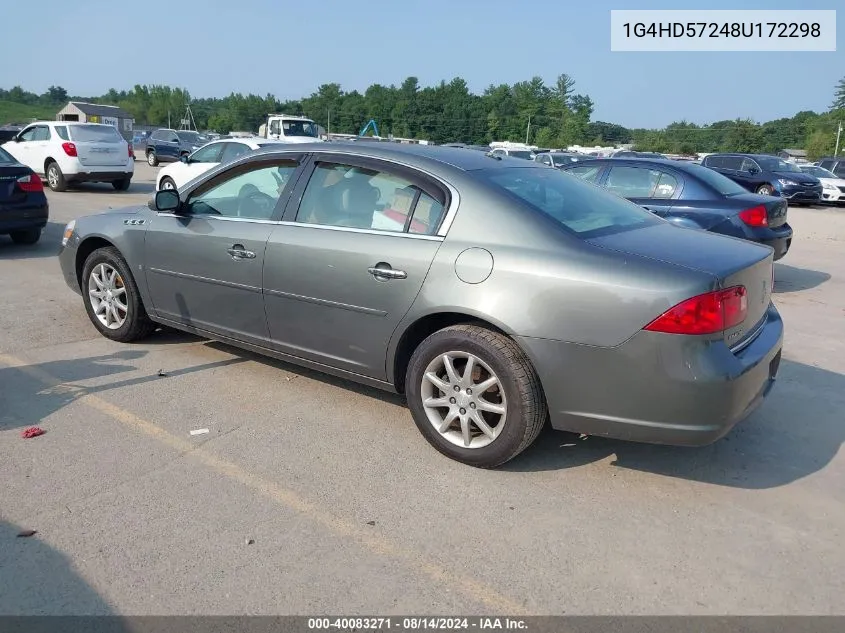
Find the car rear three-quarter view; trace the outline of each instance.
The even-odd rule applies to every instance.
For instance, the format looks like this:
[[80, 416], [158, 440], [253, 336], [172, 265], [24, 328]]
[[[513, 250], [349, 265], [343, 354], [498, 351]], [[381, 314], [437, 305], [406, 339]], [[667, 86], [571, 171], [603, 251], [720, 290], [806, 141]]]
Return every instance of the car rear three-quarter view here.
[[772, 303], [773, 248], [738, 239], [677, 227], [630, 202], [572, 176], [536, 163], [455, 148], [324, 143], [258, 150], [210, 170], [178, 190], [159, 191], [148, 208], [129, 208], [78, 219], [66, 228], [60, 260], [68, 285], [81, 294], [93, 325], [108, 338], [127, 342], [148, 335], [161, 323], [405, 395], [416, 426], [434, 447], [451, 458], [479, 467], [496, 467], [527, 449], [548, 422], [555, 429], [654, 443], [697, 446], [717, 440], [753, 410], [769, 391], [777, 373], [783, 334], [782, 320]]

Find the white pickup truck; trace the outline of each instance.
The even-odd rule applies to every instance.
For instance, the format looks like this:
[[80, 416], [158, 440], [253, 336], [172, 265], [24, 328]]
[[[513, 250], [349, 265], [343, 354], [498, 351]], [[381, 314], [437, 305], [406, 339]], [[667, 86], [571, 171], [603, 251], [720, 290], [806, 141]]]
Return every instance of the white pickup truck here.
[[321, 142], [318, 126], [314, 121], [306, 117], [281, 114], [269, 114], [266, 123], [261, 125], [259, 129], [259, 136], [263, 138], [272, 139], [280, 142], [297, 143]]

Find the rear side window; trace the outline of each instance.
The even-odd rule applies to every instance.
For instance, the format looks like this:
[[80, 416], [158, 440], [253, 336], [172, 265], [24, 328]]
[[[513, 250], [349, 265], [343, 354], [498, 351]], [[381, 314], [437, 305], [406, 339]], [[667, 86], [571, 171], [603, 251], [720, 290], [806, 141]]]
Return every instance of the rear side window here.
[[16, 163], [17, 161], [7, 152], [0, 147], [0, 164], [9, 163]]
[[55, 130], [57, 134], [61, 139], [65, 140], [69, 140], [67, 126], [55, 126]]
[[95, 142], [118, 143], [123, 140], [121, 136], [113, 126], [109, 125], [84, 125], [70, 126], [70, 135], [72, 140], [80, 142]]
[[330, 163], [318, 163], [306, 187], [296, 219], [299, 222], [330, 226], [423, 234], [435, 234], [444, 213], [443, 204], [408, 180], [393, 174], [362, 167]]
[[658, 224], [662, 221], [646, 210], [620, 197], [556, 170], [509, 168], [505, 169], [488, 169], [478, 173], [492, 184], [510, 196], [525, 203], [556, 221], [567, 230], [583, 238], [589, 238]]
[[573, 174], [582, 179], [592, 183], [597, 183], [602, 170], [602, 165], [583, 165], [567, 170], [568, 173]]
[[227, 162], [241, 155], [251, 151], [250, 147], [242, 143], [231, 142], [223, 144], [225, 145], [222, 153], [220, 162]]
[[661, 174], [659, 171], [642, 168], [623, 166], [615, 166], [611, 169], [605, 185], [608, 190], [627, 198], [650, 198], [654, 191]]

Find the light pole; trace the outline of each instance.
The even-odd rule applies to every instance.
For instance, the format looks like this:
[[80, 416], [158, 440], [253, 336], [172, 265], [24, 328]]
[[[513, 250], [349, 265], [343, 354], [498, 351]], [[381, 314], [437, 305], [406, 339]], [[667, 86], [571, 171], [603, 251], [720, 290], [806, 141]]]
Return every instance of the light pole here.
[[838, 126], [838, 127], [835, 150], [834, 152], [834, 156], [838, 156], [840, 139], [841, 134], [842, 130], [842, 123], [840, 122]]

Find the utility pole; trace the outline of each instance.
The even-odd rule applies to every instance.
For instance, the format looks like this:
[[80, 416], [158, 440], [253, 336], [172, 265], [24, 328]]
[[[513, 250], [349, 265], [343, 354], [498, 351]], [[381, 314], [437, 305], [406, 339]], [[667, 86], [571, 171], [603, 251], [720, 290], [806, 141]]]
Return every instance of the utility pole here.
[[531, 116], [529, 114], [528, 121], [526, 135], [526, 139], [525, 143], [527, 146], [529, 142], [530, 126]]
[[328, 112], [327, 133], [327, 137], [331, 138], [330, 137], [331, 131], [331, 110], [329, 107]]
[[837, 136], [836, 140], [836, 144], [834, 154], [835, 157], [838, 156], [840, 140], [840, 138], [842, 131], [842, 123], [840, 122], [838, 126]]

